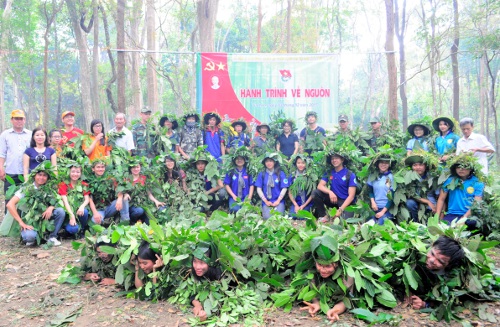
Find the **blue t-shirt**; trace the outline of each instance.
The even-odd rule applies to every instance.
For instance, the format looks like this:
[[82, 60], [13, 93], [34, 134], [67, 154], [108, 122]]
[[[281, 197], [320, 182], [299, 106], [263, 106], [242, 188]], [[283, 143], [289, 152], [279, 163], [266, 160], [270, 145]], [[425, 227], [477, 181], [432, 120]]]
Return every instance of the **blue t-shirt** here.
[[415, 146], [415, 142], [418, 141], [423, 149], [423, 150], [428, 151], [428, 141], [422, 138], [413, 138], [408, 141], [406, 149], [409, 150], [413, 150], [413, 149]]
[[[303, 191], [299, 188], [298, 187], [298, 192], [295, 198], [296, 203], [300, 206], [303, 204], [302, 199], [300, 195], [300, 192]], [[297, 177], [293, 176], [294, 175], [290, 176], [290, 185], [291, 185], [295, 182], [296, 178]], [[309, 194], [306, 194], [304, 203], [311, 195], [310, 192]]]
[[343, 169], [337, 172], [333, 168], [330, 174], [324, 174], [322, 178], [327, 184], [330, 182], [330, 190], [334, 192], [337, 197], [344, 200], [348, 197], [348, 187], [356, 187], [357, 185], [356, 177], [354, 173], [351, 173], [350, 179], [348, 183], [346, 181], [348, 169], [344, 167]]
[[[259, 173], [254, 185], [262, 189], [263, 193], [269, 201], [274, 202], [279, 198], [280, 193], [282, 189], [290, 187], [289, 181], [287, 177], [283, 171], [280, 171], [279, 179], [275, 172], [272, 175], [274, 182], [274, 186], [271, 190], [271, 197], [268, 196], [267, 191], [267, 183], [270, 175], [266, 172], [262, 173], [264, 172]], [[285, 201], [283, 198], [281, 202]]]
[[459, 178], [451, 176], [447, 179], [443, 185], [442, 190], [447, 193], [449, 198], [448, 205], [448, 214], [459, 215], [464, 215], [468, 211], [474, 200], [476, 196], [483, 197], [484, 183], [480, 182], [476, 176], [472, 176], [463, 182], [462, 186], [458, 186], [453, 190], [448, 189], [448, 186], [453, 180]]
[[[229, 185], [231, 189], [236, 196], [238, 196], [238, 178], [239, 172], [237, 169], [233, 169], [225, 176], [224, 183], [225, 185]], [[247, 172], [245, 166], [242, 171], [243, 172], [242, 176], [244, 180], [245, 184], [244, 188], [242, 190], [242, 199], [246, 198], [248, 195], [250, 190], [250, 186], [252, 186], [254, 182], [252, 178]]]
[[43, 153], [39, 153], [39, 152], [35, 150], [35, 148], [30, 147], [25, 150], [25, 154], [29, 156], [29, 170], [30, 172], [34, 169], [40, 164], [45, 161], [48, 160], [50, 161], [51, 156], [55, 153], [54, 149], [50, 147], [46, 147], [45, 151]]
[[173, 133], [170, 137], [169, 135], [168, 137], [170, 141], [171, 139], [172, 145], [171, 151], [175, 153], [176, 145], [179, 145], [179, 137], [178, 133], [174, 132]]
[[283, 132], [278, 138], [277, 140], [280, 145], [280, 151], [289, 159], [293, 154], [295, 150], [295, 142], [299, 142], [299, 140], [296, 134], [292, 133], [288, 135], [288, 138]]
[[[323, 135], [324, 137], [326, 134], [326, 133], [325, 129], [319, 126], [318, 126], [314, 129], [314, 133], [318, 134], [319, 133]], [[300, 138], [305, 140], [307, 136], [307, 127], [305, 128], [303, 128], [300, 133]]]
[[229, 137], [228, 143], [227, 147], [230, 148], [235, 147], [233, 148], [238, 148], [242, 146], [250, 147], [250, 139], [248, 135], [244, 133], [239, 134], [241, 135], [237, 135], [235, 136], [233, 135]]
[[450, 131], [447, 135], [443, 136], [438, 136], [436, 139], [435, 146], [437, 151], [441, 156], [448, 152], [449, 153], [454, 153], [456, 149], [458, 141], [460, 138], [459, 136]]
[[394, 183], [392, 173], [388, 172], [385, 174], [381, 174], [374, 180], [369, 180], [366, 184], [370, 187], [373, 194], [370, 194], [370, 198], [374, 198], [376, 204], [379, 209], [386, 207], [390, 204], [392, 204], [388, 197], [389, 192], [392, 192]]
[[224, 141], [224, 134], [222, 130], [218, 129], [217, 128], [214, 132], [207, 130], [204, 131], [204, 142], [207, 146], [207, 150], [219, 163], [221, 160], [222, 153], [221, 150], [221, 145]]

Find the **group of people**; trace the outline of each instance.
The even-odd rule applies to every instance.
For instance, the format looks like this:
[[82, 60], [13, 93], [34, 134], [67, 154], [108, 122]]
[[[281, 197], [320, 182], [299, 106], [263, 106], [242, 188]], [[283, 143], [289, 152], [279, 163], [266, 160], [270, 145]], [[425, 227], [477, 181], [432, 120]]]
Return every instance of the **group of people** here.
[[[200, 211], [210, 212], [225, 206], [231, 212], [237, 212], [245, 200], [252, 201], [255, 196], [261, 204], [263, 218], [268, 219], [274, 211], [283, 214], [288, 211], [291, 217], [300, 218], [300, 211], [310, 211], [322, 222], [328, 222], [331, 217], [351, 218], [354, 212], [348, 208], [360, 200], [361, 184], [353, 165], [353, 156], [346, 144], [350, 142], [348, 116], [339, 115], [339, 129], [332, 139], [327, 138], [325, 129], [317, 124], [317, 114], [312, 111], [305, 115], [306, 126], [298, 135], [293, 132], [295, 124], [291, 119], [281, 122], [282, 131], [276, 138], [270, 137], [270, 124], [262, 123], [256, 127], [258, 135], [247, 135], [247, 123], [241, 119], [232, 122], [228, 135], [223, 130], [221, 117], [215, 112], [206, 113], [202, 118], [204, 128], [200, 128], [200, 116], [194, 112], [185, 114], [180, 125], [176, 118], [170, 115], [161, 116], [159, 129], [152, 124], [150, 109], [146, 107], [141, 110], [139, 121], [129, 131], [124, 113], [115, 114], [115, 127], [107, 134], [102, 120], [92, 120], [88, 135], [74, 126], [75, 112], [64, 111], [60, 116], [65, 128], [48, 132], [40, 126], [31, 131], [25, 129], [25, 116], [23, 110], [14, 110], [11, 114], [12, 128], [0, 134], [0, 174], [6, 194], [9, 186], [24, 181], [38, 189], [50, 179], [57, 179], [61, 206], [48, 206], [42, 218], [55, 220], [55, 227], [47, 238], [53, 245], [60, 245], [56, 235], [64, 225], [66, 232], [82, 236], [90, 220], [97, 224], [120, 213], [121, 221], [149, 223], [149, 218], [142, 203], [149, 199], [159, 211], [165, 208], [166, 203], [153, 194], [147, 178], [142, 174], [140, 161], [132, 159], [146, 157], [154, 164], [154, 158], [164, 158], [165, 172], [163, 183], [176, 183], [187, 194], [189, 181], [181, 166], [192, 168], [204, 182], [203, 192], [209, 197], [208, 207], [200, 207]], [[411, 137], [407, 144], [404, 164], [417, 174], [420, 185], [425, 183], [431, 170], [449, 168], [450, 177], [443, 184], [407, 199], [406, 206], [412, 219], [417, 222], [422, 205], [430, 213], [440, 213], [446, 221], [470, 217], [472, 201], [483, 198], [484, 176], [488, 170], [488, 154], [494, 152], [494, 148], [484, 136], [473, 133], [474, 122], [469, 118], [462, 119], [459, 124], [464, 137], [456, 135], [455, 123], [448, 117], [439, 117], [431, 124], [439, 134], [434, 140], [429, 138], [430, 127], [418, 122], [411, 124], [407, 130]], [[375, 152], [370, 163], [371, 174], [366, 181], [368, 200], [373, 213], [372, 220], [379, 224], [395, 216], [393, 196], [395, 189], [393, 170], [399, 159], [387, 151], [383, 154]], [[87, 176], [82, 180], [82, 165], [75, 161], [69, 164], [68, 176], [57, 176], [57, 163], [65, 148], [73, 148], [78, 137], [82, 140], [81, 149], [90, 160], [94, 176]], [[110, 176], [107, 166], [114, 147], [121, 148], [129, 155], [127, 187], [121, 186], [124, 182]], [[40, 238], [33, 226], [25, 224], [16, 208], [25, 195], [20, 188], [5, 206], [19, 224], [24, 242], [30, 245]], [[311, 139], [317, 137], [325, 154], [325, 165], [319, 179], [312, 179], [310, 166], [316, 164], [310, 157], [320, 151], [310, 147]], [[371, 121], [372, 132], [365, 141], [374, 149], [380, 149], [379, 137], [387, 133], [376, 116]], [[230, 160], [229, 168], [214, 179], [209, 179], [205, 170], [209, 162], [215, 159], [221, 169], [224, 160]], [[249, 166], [256, 153], [262, 153], [260, 167], [250, 173]], [[438, 166], [433, 166], [428, 157], [433, 151], [440, 162]], [[466, 221], [473, 229], [474, 221]], [[201, 150], [205, 154], [193, 156]], [[159, 141], [166, 136], [168, 142]], [[327, 212], [328, 207], [336, 210]]]

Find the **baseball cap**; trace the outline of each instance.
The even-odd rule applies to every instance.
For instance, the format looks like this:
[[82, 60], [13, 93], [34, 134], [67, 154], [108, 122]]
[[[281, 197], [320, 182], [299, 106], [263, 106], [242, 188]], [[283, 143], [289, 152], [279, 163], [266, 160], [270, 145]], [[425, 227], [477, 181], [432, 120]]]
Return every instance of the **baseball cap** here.
[[11, 111], [11, 118], [25, 118], [25, 115], [23, 111], [19, 109], [18, 109]]
[[338, 120], [339, 122], [342, 121], [348, 121], [348, 116], [344, 114], [338, 116]]
[[75, 116], [75, 113], [71, 111], [64, 111], [61, 115], [61, 119], [64, 119], [65, 116], [70, 115]]
[[377, 117], [373, 117], [370, 119], [370, 123], [380, 123], [380, 119]]
[[141, 113], [149, 113], [147, 112], [151, 113], [153, 111], [148, 107], [146, 106], [141, 109]]

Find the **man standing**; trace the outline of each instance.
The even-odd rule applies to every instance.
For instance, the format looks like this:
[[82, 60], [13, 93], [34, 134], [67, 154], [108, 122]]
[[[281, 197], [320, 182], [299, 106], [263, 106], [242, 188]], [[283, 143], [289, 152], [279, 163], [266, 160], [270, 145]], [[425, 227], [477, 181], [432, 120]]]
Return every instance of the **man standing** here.
[[[75, 119], [75, 113], [71, 111], [64, 111], [61, 116], [62, 121], [64, 124], [62, 135], [61, 145], [65, 144], [73, 138], [84, 133], [81, 129], [74, 127]], [[70, 146], [72, 147], [75, 145], [71, 144]]]
[[[5, 130], [0, 136], [0, 179], [4, 181], [4, 195], [12, 184], [6, 179], [6, 175], [12, 178], [16, 186], [22, 183], [18, 176], [23, 174], [23, 155], [26, 149], [30, 146], [31, 136], [32, 132], [24, 128], [26, 122], [25, 113], [21, 110], [12, 110], [11, 117], [12, 128]], [[5, 198], [6, 202], [10, 199]]]
[[348, 116], [344, 114], [338, 116], [339, 129], [338, 132], [342, 134], [346, 134], [350, 133], [349, 123]]
[[135, 149], [131, 152], [135, 156], [153, 158], [157, 155], [156, 135], [155, 130], [153, 126], [149, 121], [151, 117], [151, 109], [145, 106], [141, 111], [140, 115], [141, 121], [133, 126], [132, 131], [135, 147]]
[[112, 133], [119, 133], [123, 132], [125, 134], [115, 140], [115, 145], [122, 148], [126, 150], [131, 154], [135, 148], [133, 134], [129, 129], [125, 127], [126, 123], [126, 118], [125, 114], [120, 112], [116, 114], [114, 119], [115, 127], [109, 131]]
[[377, 139], [385, 133], [382, 130], [382, 124], [379, 118], [377, 117], [372, 117], [370, 120], [371, 127], [372, 131], [372, 136], [371, 138], [366, 140], [368, 144], [373, 150], [377, 150]]
[[494, 148], [484, 135], [477, 134], [473, 132], [474, 122], [472, 118], [463, 118], [459, 124], [463, 134], [463, 137], [458, 141], [457, 146], [456, 153], [457, 155], [463, 152], [471, 152], [477, 157], [479, 162], [482, 166], [482, 171], [486, 176], [488, 173], [488, 160], [487, 155], [495, 152]]
[[[306, 113], [305, 120], [307, 125], [300, 133], [300, 139], [304, 145], [303, 144], [304, 151], [310, 154], [314, 150], [322, 150], [321, 143], [325, 144], [324, 138], [326, 134], [325, 129], [317, 125], [317, 113], [314, 111], [309, 111]], [[322, 138], [319, 142], [307, 142], [307, 137], [313, 137], [319, 135], [317, 134], [321, 134]]]

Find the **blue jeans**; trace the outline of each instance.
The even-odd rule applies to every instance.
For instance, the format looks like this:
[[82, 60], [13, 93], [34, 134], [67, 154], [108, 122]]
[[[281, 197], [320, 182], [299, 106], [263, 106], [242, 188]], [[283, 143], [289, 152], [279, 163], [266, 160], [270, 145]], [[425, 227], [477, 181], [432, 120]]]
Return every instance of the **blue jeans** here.
[[[418, 218], [419, 204], [421, 204], [414, 199], [410, 198], [411, 199], [407, 199], [406, 206], [410, 213], [410, 216], [413, 222], [418, 222]], [[432, 197], [427, 197], [427, 201], [428, 200], [435, 205], [436, 205], [436, 199]], [[427, 206], [426, 211], [431, 211], [431, 207]]]
[[284, 213], [285, 209], [285, 205], [283, 201], [276, 207], [270, 207], [264, 204], [266, 203], [262, 202], [262, 215], [264, 220], [266, 220], [270, 218], [271, 214], [271, 210], [273, 210], [277, 211], [281, 213]]
[[139, 220], [148, 225], [149, 225], [149, 219], [145, 213], [144, 209], [140, 207], [131, 206], [129, 207], [130, 223], [131, 225], [137, 223]]
[[[452, 221], [456, 219], [458, 220], [464, 215], [448, 214], [443, 217], [443, 220], [447, 222], [448, 224], [452, 222]], [[469, 231], [470, 230], [475, 229], [476, 225], [476, 220], [466, 219], [465, 223], [467, 226]]]
[[[102, 218], [103, 219], [115, 216], [118, 212], [116, 208], [116, 204], [117, 200], [115, 200], [103, 210], [98, 210], [98, 212], [101, 216]], [[119, 212], [120, 212], [120, 220], [123, 221], [128, 221], [130, 220], [129, 211], [129, 202], [125, 200], [123, 200], [123, 204], [122, 208]], [[92, 223], [96, 223], [93, 216], [92, 219]], [[102, 224], [102, 219], [101, 221]]]
[[[56, 208], [53, 212], [51, 217], [49, 218], [54, 220], [54, 230], [49, 234], [49, 238], [53, 238], [52, 237], [56, 238], [58, 233], [62, 226], [65, 218], [65, 213], [64, 209], [60, 208]], [[23, 242], [36, 242], [38, 232], [34, 230], [23, 230], [25, 231], [21, 231], [21, 236], [23, 240]]]
[[[384, 225], [385, 221], [387, 220], [391, 220], [395, 217], [388, 211], [386, 211], [386, 212], [382, 217], [378, 218], [375, 217], [375, 215], [369, 218], [368, 221], [373, 220], [374, 220], [376, 224], [380, 225]], [[379, 212], [383, 209], [380, 209], [375, 212], [377, 213]]]
[[79, 227], [79, 232], [83, 234], [87, 228], [88, 224], [88, 220], [89, 214], [88, 209], [85, 208], [82, 216], [78, 216], [78, 214], [76, 217], [78, 220], [80, 228]]

